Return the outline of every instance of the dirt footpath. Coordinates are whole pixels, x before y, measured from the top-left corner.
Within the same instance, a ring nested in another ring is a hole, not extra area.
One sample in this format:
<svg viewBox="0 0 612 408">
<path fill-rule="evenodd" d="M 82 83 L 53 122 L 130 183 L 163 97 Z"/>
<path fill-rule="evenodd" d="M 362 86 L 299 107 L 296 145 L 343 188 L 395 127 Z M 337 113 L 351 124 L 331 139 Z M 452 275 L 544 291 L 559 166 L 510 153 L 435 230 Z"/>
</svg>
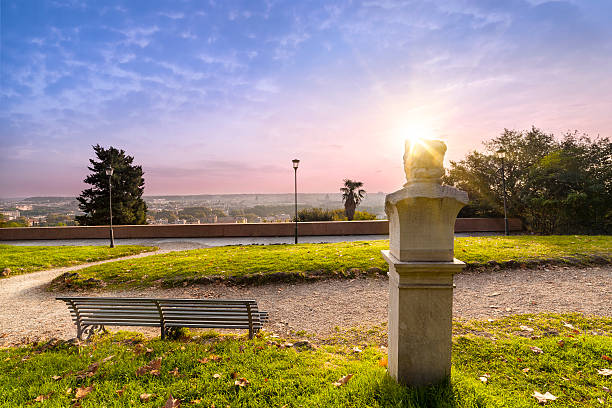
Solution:
<svg viewBox="0 0 612 408">
<path fill-rule="evenodd" d="M 384 277 L 347 280 L 327 280 L 311 283 L 279 284 L 251 287 L 232 287 L 213 285 L 166 289 L 152 289 L 118 292 L 104 292 L 104 296 L 194 297 L 252 298 L 258 301 L 261 308 L 270 312 L 270 322 L 265 329 L 284 336 L 293 331 L 303 330 L 318 337 L 326 337 L 333 333 L 336 326 L 342 328 L 360 327 L 369 328 L 387 320 L 388 280 Z M 454 308 L 454 317 L 473 319 L 493 318 L 509 314 L 549 312 L 581 312 L 587 314 L 612 316 L 612 265 L 585 269 L 562 267 L 533 270 L 516 270 L 477 272 L 465 272 L 455 276 Z M 76 332 L 65 304 L 54 300 L 55 296 L 69 295 L 73 293 L 51 293 L 45 290 L 51 279 L 69 269 L 75 270 L 84 266 L 79 266 L 18 276 L 0 280 L 0 344 L 11 344 L 51 337 L 68 338 L 74 337 Z M 147 333 L 157 336 L 157 330 L 148 329 Z"/>
</svg>

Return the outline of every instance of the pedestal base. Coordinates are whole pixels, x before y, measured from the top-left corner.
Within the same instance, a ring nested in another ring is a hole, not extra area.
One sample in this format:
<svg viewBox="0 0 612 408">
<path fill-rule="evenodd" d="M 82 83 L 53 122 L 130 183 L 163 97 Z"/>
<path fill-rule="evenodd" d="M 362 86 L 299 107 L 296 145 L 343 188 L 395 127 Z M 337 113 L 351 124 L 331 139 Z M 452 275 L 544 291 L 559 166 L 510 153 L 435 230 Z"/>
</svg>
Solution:
<svg viewBox="0 0 612 408">
<path fill-rule="evenodd" d="M 389 264 L 389 306 L 388 329 L 388 373 L 403 385 L 420 386 L 441 382 L 450 375 L 451 357 L 453 274 L 462 270 L 466 264 L 456 259 L 450 262 L 401 262 L 387 251 L 382 251 L 383 256 Z"/>
</svg>

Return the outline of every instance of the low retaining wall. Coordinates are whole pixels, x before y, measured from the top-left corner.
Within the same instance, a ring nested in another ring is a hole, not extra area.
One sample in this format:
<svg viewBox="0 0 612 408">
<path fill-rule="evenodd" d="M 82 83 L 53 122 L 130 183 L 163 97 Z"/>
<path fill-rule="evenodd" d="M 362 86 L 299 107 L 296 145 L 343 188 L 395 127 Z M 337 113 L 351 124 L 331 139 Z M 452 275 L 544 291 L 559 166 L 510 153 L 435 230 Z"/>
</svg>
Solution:
<svg viewBox="0 0 612 408">
<path fill-rule="evenodd" d="M 294 223 L 267 223 L 223 224 L 156 225 L 122 225 L 113 227 L 115 238 L 186 238 L 253 237 L 294 236 Z M 73 226 L 71 227 L 36 227 L 14 228 L 0 228 L 0 241 L 15 240 L 92 239 L 104 239 L 109 237 L 109 226 Z M 388 234 L 388 220 L 373 220 L 368 221 L 308 222 L 299 223 L 298 231 L 301 236 L 349 235 L 383 235 Z M 496 218 L 458 218 L 455 225 L 455 232 L 495 232 L 504 231 L 504 220 Z M 511 231 L 519 231 L 523 229 L 520 219 L 509 219 L 509 227 Z"/>
</svg>

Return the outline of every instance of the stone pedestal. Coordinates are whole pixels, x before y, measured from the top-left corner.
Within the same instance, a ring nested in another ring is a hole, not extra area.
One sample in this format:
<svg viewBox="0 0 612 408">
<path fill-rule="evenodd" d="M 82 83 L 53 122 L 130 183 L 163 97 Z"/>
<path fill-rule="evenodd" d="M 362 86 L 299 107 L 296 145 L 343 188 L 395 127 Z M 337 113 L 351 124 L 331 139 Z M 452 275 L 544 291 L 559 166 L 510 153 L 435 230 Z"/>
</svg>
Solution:
<svg viewBox="0 0 612 408">
<path fill-rule="evenodd" d="M 453 274 L 458 272 L 466 265 L 457 259 L 449 262 L 403 262 L 399 260 L 388 251 L 382 251 L 384 257 L 389 264 L 388 370 L 389 374 L 399 382 L 406 385 L 419 386 L 440 382 L 450 375 L 451 354 Z"/>
<path fill-rule="evenodd" d="M 442 166 L 446 145 L 440 140 L 407 141 L 404 162 L 407 181 L 403 188 L 386 196 L 385 208 L 389 221 L 390 249 L 382 253 L 389 265 L 389 276 L 388 369 L 391 376 L 403 385 L 420 386 L 441 382 L 450 375 L 451 361 L 453 274 L 458 272 L 464 267 L 464 263 L 454 258 L 454 225 L 458 212 L 468 201 L 467 193 L 450 186 L 443 186 L 440 180 L 445 171 Z"/>
</svg>

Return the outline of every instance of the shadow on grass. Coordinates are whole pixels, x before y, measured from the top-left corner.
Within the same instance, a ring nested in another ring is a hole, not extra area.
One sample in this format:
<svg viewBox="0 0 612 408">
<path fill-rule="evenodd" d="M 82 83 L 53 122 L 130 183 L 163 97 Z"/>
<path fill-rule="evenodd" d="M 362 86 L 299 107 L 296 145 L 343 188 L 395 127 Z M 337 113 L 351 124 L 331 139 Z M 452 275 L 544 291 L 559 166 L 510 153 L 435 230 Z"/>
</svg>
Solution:
<svg viewBox="0 0 612 408">
<path fill-rule="evenodd" d="M 485 406 L 470 400 L 470 404 L 466 404 L 465 393 L 460 391 L 448 380 L 436 385 L 416 388 L 400 386 L 393 378 L 387 375 L 380 382 L 372 387 L 371 391 L 382 407 L 430 408 L 443 408 L 466 407 L 466 406 L 475 407 Z"/>
</svg>

